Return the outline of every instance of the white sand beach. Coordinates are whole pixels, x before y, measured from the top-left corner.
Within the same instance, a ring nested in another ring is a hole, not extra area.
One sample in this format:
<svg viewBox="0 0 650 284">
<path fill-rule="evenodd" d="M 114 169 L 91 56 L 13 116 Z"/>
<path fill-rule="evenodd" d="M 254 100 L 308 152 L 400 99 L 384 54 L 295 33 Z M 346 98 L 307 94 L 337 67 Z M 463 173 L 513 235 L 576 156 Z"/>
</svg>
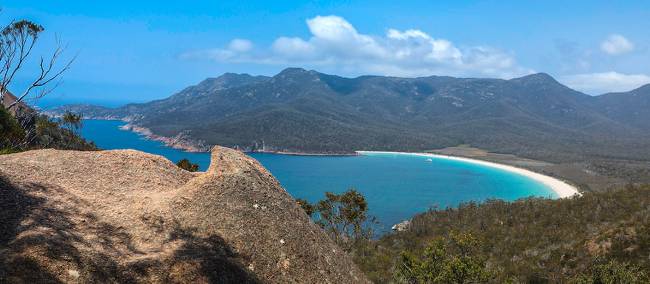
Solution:
<svg viewBox="0 0 650 284">
<path fill-rule="evenodd" d="M 555 192 L 559 198 L 565 198 L 577 195 L 581 195 L 577 188 L 565 182 L 555 178 L 538 173 L 525 169 L 509 165 L 502 164 L 481 160 L 462 157 L 451 156 L 428 153 L 394 152 L 380 151 L 356 151 L 359 155 L 370 154 L 392 154 L 407 155 L 427 157 L 442 159 L 446 159 L 472 163 L 503 170 L 528 177 L 545 185 Z"/>
</svg>

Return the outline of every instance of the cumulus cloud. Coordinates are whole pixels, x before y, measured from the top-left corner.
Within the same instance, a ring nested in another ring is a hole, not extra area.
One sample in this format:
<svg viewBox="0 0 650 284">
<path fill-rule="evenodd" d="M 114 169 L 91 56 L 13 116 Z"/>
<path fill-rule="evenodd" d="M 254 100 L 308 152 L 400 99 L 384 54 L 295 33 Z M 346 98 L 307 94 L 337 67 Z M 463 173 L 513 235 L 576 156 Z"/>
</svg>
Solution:
<svg viewBox="0 0 650 284">
<path fill-rule="evenodd" d="M 583 92 L 594 95 L 610 92 L 620 92 L 632 90 L 646 84 L 650 84 L 650 76 L 643 74 L 625 74 L 611 71 L 611 72 L 580 74 L 565 76 L 559 79 L 568 86 Z"/>
<path fill-rule="evenodd" d="M 317 16 L 306 21 L 307 26 L 311 34 L 310 38 L 290 37 L 280 37 L 274 40 L 270 47 L 260 50 L 254 50 L 252 42 L 245 40 L 234 40 L 225 48 L 191 52 L 181 55 L 185 58 L 207 58 L 219 61 L 309 66 L 316 68 L 324 67 L 329 70 L 338 70 L 347 73 L 365 74 L 367 73 L 402 76 L 419 76 L 436 74 L 458 76 L 484 76 L 508 78 L 527 74 L 533 71 L 518 65 L 512 54 L 487 46 L 458 46 L 447 39 L 435 38 L 421 30 L 413 29 L 406 30 L 388 29 L 385 35 L 372 35 L 361 33 L 350 23 L 340 16 Z"/>
<path fill-rule="evenodd" d="M 622 35 L 616 34 L 612 34 L 606 39 L 601 43 L 601 50 L 608 54 L 613 55 L 618 55 L 630 52 L 634 50 L 634 44 Z"/>
</svg>

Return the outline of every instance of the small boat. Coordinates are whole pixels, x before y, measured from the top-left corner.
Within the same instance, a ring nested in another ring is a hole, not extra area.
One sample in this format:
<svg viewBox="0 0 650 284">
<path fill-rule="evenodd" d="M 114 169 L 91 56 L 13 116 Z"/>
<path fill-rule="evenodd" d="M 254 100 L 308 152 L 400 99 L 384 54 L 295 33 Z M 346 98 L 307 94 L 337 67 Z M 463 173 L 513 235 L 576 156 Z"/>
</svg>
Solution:
<svg viewBox="0 0 650 284">
<path fill-rule="evenodd" d="M 424 161 L 428 162 L 432 162 L 432 160 L 433 159 L 429 158 Z"/>
</svg>

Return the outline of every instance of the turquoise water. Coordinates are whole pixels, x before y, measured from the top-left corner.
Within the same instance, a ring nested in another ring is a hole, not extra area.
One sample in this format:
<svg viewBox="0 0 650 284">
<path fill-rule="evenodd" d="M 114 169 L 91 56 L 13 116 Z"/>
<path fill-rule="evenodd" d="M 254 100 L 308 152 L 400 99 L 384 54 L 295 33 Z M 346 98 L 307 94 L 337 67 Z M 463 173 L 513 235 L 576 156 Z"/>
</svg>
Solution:
<svg viewBox="0 0 650 284">
<path fill-rule="evenodd" d="M 344 157 L 322 156 L 296 156 L 259 153 L 249 154 L 262 163 L 280 182 L 289 193 L 296 198 L 303 198 L 313 202 L 323 198 L 326 191 L 342 192 L 352 186 L 364 194 L 368 201 L 371 215 L 375 216 L 380 223 L 378 231 L 388 230 L 392 225 L 435 206 L 442 208 L 468 201 L 480 201 L 492 198 L 511 200 L 530 196 L 557 197 L 554 193 L 544 185 L 528 178 L 497 169 L 465 162 L 434 158 L 429 162 L 427 157 L 392 154 L 375 154 Z M 197 164 L 204 170 L 209 166 L 209 153 L 190 153 L 166 147 L 160 142 L 147 140 L 135 133 L 118 129 L 124 123 L 120 121 L 92 120 L 85 120 L 82 135 L 104 149 L 135 149 L 164 156 L 174 162 L 186 157 Z"/>
</svg>

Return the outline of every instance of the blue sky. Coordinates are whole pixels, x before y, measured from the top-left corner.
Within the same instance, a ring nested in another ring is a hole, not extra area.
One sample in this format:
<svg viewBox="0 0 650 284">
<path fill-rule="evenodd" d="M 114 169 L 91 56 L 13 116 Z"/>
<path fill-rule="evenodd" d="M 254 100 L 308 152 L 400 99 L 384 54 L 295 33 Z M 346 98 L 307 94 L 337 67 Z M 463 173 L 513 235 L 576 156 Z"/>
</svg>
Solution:
<svg viewBox="0 0 650 284">
<path fill-rule="evenodd" d="M 440 75 L 511 78 L 534 72 L 546 72 L 568 85 L 593 95 L 609 91 L 625 91 L 650 82 L 650 37 L 647 30 L 650 25 L 650 2 L 646 1 L 101 1 L 48 0 L 36 1 L 6 0 L 0 3 L 2 22 L 25 18 L 41 23 L 46 29 L 38 45 L 37 55 L 51 51 L 57 35 L 67 46 L 67 57 L 78 56 L 62 85 L 49 100 L 101 102 L 107 104 L 129 101 L 145 101 L 168 96 L 184 87 L 226 72 L 272 75 L 287 67 L 300 67 L 346 76 L 368 74 L 406 76 Z M 14 84 L 17 89 L 28 79 L 33 62 Z"/>
</svg>

